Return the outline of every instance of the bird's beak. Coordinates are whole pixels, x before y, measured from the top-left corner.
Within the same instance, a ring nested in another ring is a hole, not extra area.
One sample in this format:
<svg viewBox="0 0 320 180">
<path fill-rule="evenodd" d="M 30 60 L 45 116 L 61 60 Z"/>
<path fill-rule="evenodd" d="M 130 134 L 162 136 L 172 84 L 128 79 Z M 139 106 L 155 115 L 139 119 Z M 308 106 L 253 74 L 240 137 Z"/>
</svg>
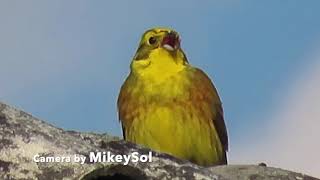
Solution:
<svg viewBox="0 0 320 180">
<path fill-rule="evenodd" d="M 176 32 L 170 31 L 172 32 L 169 32 L 165 34 L 161 44 L 161 46 L 169 51 L 173 51 L 178 49 L 180 46 L 180 40 L 179 36 Z"/>
</svg>

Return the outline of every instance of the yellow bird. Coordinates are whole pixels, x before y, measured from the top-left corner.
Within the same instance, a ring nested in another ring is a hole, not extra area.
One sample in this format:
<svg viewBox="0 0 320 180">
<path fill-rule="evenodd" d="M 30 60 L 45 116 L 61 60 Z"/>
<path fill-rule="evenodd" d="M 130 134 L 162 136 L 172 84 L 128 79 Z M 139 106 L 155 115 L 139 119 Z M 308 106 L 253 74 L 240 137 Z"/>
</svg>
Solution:
<svg viewBox="0 0 320 180">
<path fill-rule="evenodd" d="M 118 106 L 119 118 L 122 124 L 123 134 L 125 140 L 150 148 L 157 151 L 167 153 L 179 158 L 188 160 L 194 163 L 205 166 L 227 164 L 226 152 L 228 149 L 228 140 L 226 128 L 223 116 L 223 111 L 220 99 L 214 86 L 206 74 L 201 70 L 190 65 L 185 54 L 180 46 L 180 38 L 177 32 L 171 29 L 165 28 L 154 28 L 145 32 L 142 37 L 138 48 L 130 66 L 131 71 L 121 88 L 118 100 Z"/>
</svg>

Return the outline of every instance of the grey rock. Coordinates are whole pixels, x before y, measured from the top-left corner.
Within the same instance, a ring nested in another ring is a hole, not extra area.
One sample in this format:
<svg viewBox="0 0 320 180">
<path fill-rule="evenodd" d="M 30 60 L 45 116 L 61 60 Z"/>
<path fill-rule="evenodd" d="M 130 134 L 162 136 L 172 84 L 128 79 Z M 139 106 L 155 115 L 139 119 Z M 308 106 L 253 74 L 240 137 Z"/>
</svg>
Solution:
<svg viewBox="0 0 320 180">
<path fill-rule="evenodd" d="M 54 179 L 140 179 L 206 179 L 210 180 L 215 179 L 219 180 L 228 179 L 268 179 L 309 180 L 317 180 L 315 178 L 302 174 L 275 168 L 255 165 L 233 165 L 209 167 L 202 167 L 191 163 L 187 161 L 178 159 L 166 154 L 155 152 L 150 150 L 106 134 L 101 134 L 70 131 L 55 127 L 24 112 L 2 103 L 0 103 L 0 179 L 43 179 L 47 180 Z M 90 153 L 104 153 L 128 155 L 134 152 L 147 156 L 152 151 L 152 162 L 141 163 L 130 161 L 127 166 L 123 162 L 93 162 L 90 159 Z M 65 161 L 63 162 L 35 162 L 34 158 L 36 154 L 42 157 L 59 157 L 61 158 L 54 161 Z M 84 163 L 73 162 L 74 155 L 86 157 Z M 70 162 L 66 162 L 68 158 L 71 158 Z"/>
</svg>

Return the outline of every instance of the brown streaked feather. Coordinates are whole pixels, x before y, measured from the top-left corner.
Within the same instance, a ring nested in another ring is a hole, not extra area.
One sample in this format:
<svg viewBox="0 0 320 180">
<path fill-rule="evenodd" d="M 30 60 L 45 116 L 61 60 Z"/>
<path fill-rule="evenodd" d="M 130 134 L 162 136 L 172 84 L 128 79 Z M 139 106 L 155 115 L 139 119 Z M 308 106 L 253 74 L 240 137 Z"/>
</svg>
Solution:
<svg viewBox="0 0 320 180">
<path fill-rule="evenodd" d="M 130 121 L 133 119 L 129 118 L 128 117 L 128 116 L 132 110 L 132 105 L 130 108 L 130 103 L 132 100 L 132 95 L 130 92 L 130 87 L 128 87 L 128 82 L 132 76 L 128 76 L 128 77 L 122 86 L 120 90 L 120 91 L 117 103 L 118 110 L 119 120 L 121 123 L 122 127 L 122 131 L 124 139 L 126 140 L 126 135 L 125 124 L 128 123 L 132 123 L 128 121 Z"/>
<path fill-rule="evenodd" d="M 223 146 L 225 152 L 224 153 L 224 158 L 223 160 L 226 165 L 227 163 L 226 151 L 228 151 L 228 138 L 226 128 L 225 121 L 224 123 L 223 110 L 221 104 L 220 105 L 216 105 L 217 112 L 216 117 L 213 121 L 214 125 L 216 128 L 219 135 L 220 140 Z"/>
<path fill-rule="evenodd" d="M 139 100 L 140 94 L 141 96 L 140 90 L 144 88 L 142 83 L 137 83 L 137 79 L 135 75 L 130 74 L 126 79 L 120 90 L 120 91 L 117 103 L 118 109 L 119 120 L 121 123 L 123 132 L 123 136 L 126 141 L 126 128 L 131 127 L 131 125 L 135 117 L 138 117 L 139 113 L 140 113 L 138 108 L 136 107 L 141 107 L 145 105 L 144 101 Z"/>
<path fill-rule="evenodd" d="M 194 78 L 196 79 L 194 83 L 195 83 L 195 87 L 199 93 L 200 92 L 202 94 L 202 98 L 205 98 L 210 103 L 212 107 L 212 111 L 216 111 L 213 113 L 215 117 L 212 117 L 212 120 L 219 136 L 219 138 L 224 149 L 224 151 L 228 151 L 228 139 L 226 126 L 224 120 L 223 114 L 223 110 L 221 102 L 216 89 L 213 84 L 209 78 L 202 70 L 195 68 Z"/>
</svg>

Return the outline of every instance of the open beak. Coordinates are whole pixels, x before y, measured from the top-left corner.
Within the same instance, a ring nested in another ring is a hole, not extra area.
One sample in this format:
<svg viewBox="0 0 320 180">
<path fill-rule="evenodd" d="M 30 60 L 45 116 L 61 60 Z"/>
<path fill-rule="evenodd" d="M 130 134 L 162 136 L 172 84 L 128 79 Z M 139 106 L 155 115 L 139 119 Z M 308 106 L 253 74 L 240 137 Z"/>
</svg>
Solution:
<svg viewBox="0 0 320 180">
<path fill-rule="evenodd" d="M 167 49 L 168 51 L 172 51 L 177 50 L 180 46 L 180 40 L 179 35 L 175 32 L 174 32 L 170 31 L 172 32 L 167 33 L 164 37 L 161 44 L 163 48 Z"/>
</svg>

